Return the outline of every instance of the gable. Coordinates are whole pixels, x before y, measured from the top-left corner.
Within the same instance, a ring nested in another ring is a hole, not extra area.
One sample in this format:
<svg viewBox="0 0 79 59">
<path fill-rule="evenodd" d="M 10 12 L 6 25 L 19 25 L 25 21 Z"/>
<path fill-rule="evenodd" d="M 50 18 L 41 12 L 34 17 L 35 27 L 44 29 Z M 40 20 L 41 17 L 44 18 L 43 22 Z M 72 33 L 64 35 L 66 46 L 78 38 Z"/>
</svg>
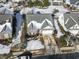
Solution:
<svg viewBox="0 0 79 59">
<path fill-rule="evenodd" d="M 72 19 L 72 18 L 69 17 L 69 19 L 67 23 L 65 25 L 67 29 L 68 29 L 76 24 Z"/>
<path fill-rule="evenodd" d="M 12 33 L 12 29 L 10 28 L 9 28 L 6 24 L 1 32 L 4 33 L 8 34 Z"/>
<path fill-rule="evenodd" d="M 42 29 L 49 25 L 47 21 L 45 19 L 45 21 L 42 26 L 41 29 Z"/>
<path fill-rule="evenodd" d="M 1 26 L 0 24 L 0 32 L 1 32 L 5 25 L 6 24 L 2 24 Z"/>
<path fill-rule="evenodd" d="M 47 19 L 46 18 L 43 22 L 43 24 L 41 28 L 42 29 L 43 29 L 49 26 L 50 27 L 52 27 L 53 24 L 49 24 L 52 23 Z"/>
</svg>

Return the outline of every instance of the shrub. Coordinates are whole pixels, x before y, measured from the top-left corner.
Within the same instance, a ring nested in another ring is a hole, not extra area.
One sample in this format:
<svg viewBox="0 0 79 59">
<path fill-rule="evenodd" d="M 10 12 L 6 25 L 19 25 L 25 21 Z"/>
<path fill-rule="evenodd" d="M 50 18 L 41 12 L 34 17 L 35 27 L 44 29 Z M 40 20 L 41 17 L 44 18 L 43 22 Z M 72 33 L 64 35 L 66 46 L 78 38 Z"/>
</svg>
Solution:
<svg viewBox="0 0 79 59">
<path fill-rule="evenodd" d="M 61 36 L 60 39 L 60 46 L 63 47 L 67 46 L 67 43 L 65 39 L 66 39 L 66 36 Z"/>
</svg>

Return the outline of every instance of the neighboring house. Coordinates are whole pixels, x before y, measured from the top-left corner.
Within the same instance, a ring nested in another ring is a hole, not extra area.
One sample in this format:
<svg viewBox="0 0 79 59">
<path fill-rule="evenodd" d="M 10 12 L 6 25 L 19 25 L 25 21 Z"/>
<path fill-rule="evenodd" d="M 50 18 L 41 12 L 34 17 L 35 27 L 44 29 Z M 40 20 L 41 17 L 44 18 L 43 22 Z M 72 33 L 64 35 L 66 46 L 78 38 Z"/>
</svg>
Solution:
<svg viewBox="0 0 79 59">
<path fill-rule="evenodd" d="M 53 31 L 53 22 L 52 15 L 50 14 L 27 14 L 26 16 L 26 20 L 27 24 L 26 22 L 27 28 L 27 32 L 31 34 L 35 34 L 41 32 L 45 30 L 45 31 Z M 52 33 L 53 33 L 54 32 L 52 32 Z"/>
<path fill-rule="evenodd" d="M 24 1 L 26 0 L 12 0 L 12 2 L 19 2 Z"/>
<path fill-rule="evenodd" d="M 76 5 L 79 1 L 79 0 L 64 0 L 65 3 L 68 4 Z"/>
<path fill-rule="evenodd" d="M 79 12 L 72 12 L 68 13 L 65 13 L 64 16 L 64 20 L 66 28 L 69 29 L 74 26 L 77 25 L 79 25 Z"/>
<path fill-rule="evenodd" d="M 49 19 L 45 19 L 43 24 L 41 28 L 41 30 L 42 34 L 47 35 L 49 34 L 50 35 L 54 34 L 53 33 L 54 28 L 52 23 L 53 22 L 49 21 Z"/>
<path fill-rule="evenodd" d="M 35 2 L 37 0 L 26 0 L 27 2 L 30 1 Z M 41 1 L 43 0 L 38 0 Z"/>
<path fill-rule="evenodd" d="M 51 4 L 52 6 L 52 4 L 57 5 L 61 5 L 63 2 L 63 0 L 49 0 L 49 1 Z"/>
<path fill-rule="evenodd" d="M 78 10 L 79 8 L 79 1 L 75 3 L 77 4 L 75 5 L 77 8 Z"/>
<path fill-rule="evenodd" d="M 64 14 L 64 24 L 67 30 L 69 30 L 71 33 L 76 34 L 78 33 L 79 29 L 79 12 L 68 12 Z"/>
<path fill-rule="evenodd" d="M 0 15 L 0 36 L 1 34 L 0 39 L 7 39 L 12 37 L 12 16 L 10 15 L 2 15 L 4 14 Z"/>
</svg>

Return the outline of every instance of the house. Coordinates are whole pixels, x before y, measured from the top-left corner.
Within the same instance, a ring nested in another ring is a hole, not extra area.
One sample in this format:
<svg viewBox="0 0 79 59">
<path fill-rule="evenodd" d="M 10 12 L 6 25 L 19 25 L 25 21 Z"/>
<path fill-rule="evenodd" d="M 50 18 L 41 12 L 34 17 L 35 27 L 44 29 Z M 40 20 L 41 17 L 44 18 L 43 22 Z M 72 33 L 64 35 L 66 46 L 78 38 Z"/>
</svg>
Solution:
<svg viewBox="0 0 79 59">
<path fill-rule="evenodd" d="M 54 44 L 54 41 L 55 43 L 53 36 L 52 37 L 53 31 L 54 30 L 53 23 L 52 14 L 26 14 L 26 17 L 24 22 L 26 22 L 24 24 L 26 29 L 28 30 L 24 31 L 25 34 L 29 33 L 27 34 L 31 35 L 28 37 L 32 38 L 28 40 L 30 41 L 27 41 L 27 42 L 26 46 L 27 44 L 26 48 L 27 50 L 32 51 L 33 55 L 33 56 L 38 55 L 44 55 L 44 53 L 48 54 L 52 54 L 55 52 L 51 52 L 54 47 L 53 48 Z M 26 35 L 26 41 L 28 39 Z M 51 44 L 50 45 L 50 46 L 47 45 Z M 34 37 L 29 37 L 32 36 Z M 38 35 L 37 36 L 37 34 L 38 34 Z M 41 34 L 42 34 L 42 35 L 41 36 Z M 45 49 L 45 47 L 46 47 L 46 48 Z"/>
<path fill-rule="evenodd" d="M 79 20 L 78 22 L 79 18 L 79 12 L 68 12 L 64 14 L 64 24 L 67 30 L 69 30 L 71 33 L 76 34 L 78 33 L 79 25 Z"/>
<path fill-rule="evenodd" d="M 1 34 L 0 39 L 6 40 L 5 39 L 13 38 L 12 37 L 12 17 L 13 16 L 9 15 L 0 14 L 0 36 Z"/>
<path fill-rule="evenodd" d="M 76 5 L 79 1 L 77 0 L 65 0 L 63 1 L 67 4 Z"/>
<path fill-rule="evenodd" d="M 31 34 L 42 33 L 44 32 L 42 31 L 48 31 L 52 33 L 54 32 L 52 32 L 53 30 L 53 22 L 52 15 L 50 14 L 27 14 L 26 17 L 26 21 L 25 19 L 27 26 L 27 32 Z"/>
</svg>

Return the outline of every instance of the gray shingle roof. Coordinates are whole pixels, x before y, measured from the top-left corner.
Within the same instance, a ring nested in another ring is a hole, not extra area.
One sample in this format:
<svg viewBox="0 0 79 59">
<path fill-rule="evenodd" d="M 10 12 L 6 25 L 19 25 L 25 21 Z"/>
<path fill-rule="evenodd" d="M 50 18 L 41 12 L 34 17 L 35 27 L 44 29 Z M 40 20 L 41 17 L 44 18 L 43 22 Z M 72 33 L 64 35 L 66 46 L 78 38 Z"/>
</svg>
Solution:
<svg viewBox="0 0 79 59">
<path fill-rule="evenodd" d="M 10 20 L 8 21 L 12 22 L 12 17 L 13 16 L 9 15 L 0 14 L 0 24 L 2 24 L 6 22 L 6 20 Z"/>
<path fill-rule="evenodd" d="M 75 25 L 76 24 L 69 16 L 69 20 L 65 25 L 67 29 Z"/>
<path fill-rule="evenodd" d="M 70 12 L 70 13 L 66 13 L 64 14 L 64 22 L 66 22 L 68 20 L 68 22 L 65 25 L 67 26 L 67 28 L 69 28 L 72 27 L 73 25 L 78 24 L 79 25 L 79 12 Z M 69 20 L 68 19 L 69 19 Z"/>
<path fill-rule="evenodd" d="M 47 19 L 51 21 L 51 23 L 52 21 L 53 23 L 51 14 L 27 14 L 26 17 L 27 25 L 30 21 L 34 21 L 32 20 L 39 22 L 37 23 L 41 23 L 43 20 Z"/>
<path fill-rule="evenodd" d="M 26 20 L 25 20 L 27 24 L 26 23 L 26 27 L 29 23 L 31 23 L 30 27 L 28 28 L 27 29 L 28 33 L 30 30 L 31 34 L 33 31 L 34 33 L 38 32 L 38 28 L 36 26 L 38 26 L 40 26 L 36 24 L 37 25 L 35 26 L 36 25 L 30 22 L 33 22 L 32 21 L 42 24 L 42 27 L 40 24 L 41 28 L 39 28 L 39 29 L 43 28 L 42 29 L 46 27 L 47 26 L 49 26 L 48 22 L 44 19 L 46 19 L 50 20 L 50 21 L 52 24 L 53 26 L 53 22 L 52 15 L 50 14 L 27 14 L 26 16 Z M 43 22 L 44 22 L 44 23 L 43 24 Z M 32 32 L 31 33 L 31 31 L 32 31 Z"/>
</svg>

